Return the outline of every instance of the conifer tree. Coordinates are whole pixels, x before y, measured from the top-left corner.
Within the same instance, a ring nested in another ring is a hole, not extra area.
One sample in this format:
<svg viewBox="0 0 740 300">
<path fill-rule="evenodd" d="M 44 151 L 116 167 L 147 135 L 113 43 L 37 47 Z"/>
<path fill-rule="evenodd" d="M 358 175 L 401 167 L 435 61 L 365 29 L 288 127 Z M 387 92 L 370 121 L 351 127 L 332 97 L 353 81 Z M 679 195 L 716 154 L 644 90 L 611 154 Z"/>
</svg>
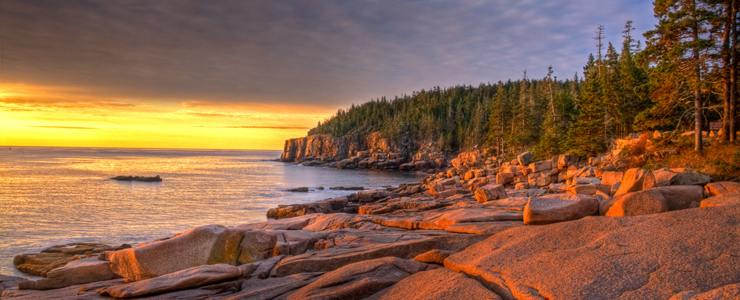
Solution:
<svg viewBox="0 0 740 300">
<path fill-rule="evenodd" d="M 660 20 L 656 28 L 645 33 L 647 40 L 646 50 L 652 62 L 656 64 L 651 75 L 656 78 L 658 85 L 653 97 L 657 104 L 664 107 L 671 106 L 670 102 L 676 102 L 680 104 L 688 100 L 693 100 L 693 106 L 695 141 L 695 150 L 700 151 L 702 147 L 702 130 L 703 126 L 702 109 L 702 84 L 703 72 L 707 69 L 705 51 L 712 46 L 712 42 L 706 38 L 708 31 L 708 22 L 712 13 L 707 9 L 706 0 L 655 0 L 654 5 L 655 16 Z"/>
<path fill-rule="evenodd" d="M 593 155 L 600 153 L 606 149 L 604 135 L 604 108 L 602 100 L 601 86 L 600 73 L 601 63 L 596 60 L 593 55 L 590 55 L 588 63 L 584 68 L 584 81 L 581 87 L 581 91 L 577 103 L 579 113 L 577 118 L 571 128 L 568 135 L 570 149 L 574 154 L 582 156 Z"/>
</svg>

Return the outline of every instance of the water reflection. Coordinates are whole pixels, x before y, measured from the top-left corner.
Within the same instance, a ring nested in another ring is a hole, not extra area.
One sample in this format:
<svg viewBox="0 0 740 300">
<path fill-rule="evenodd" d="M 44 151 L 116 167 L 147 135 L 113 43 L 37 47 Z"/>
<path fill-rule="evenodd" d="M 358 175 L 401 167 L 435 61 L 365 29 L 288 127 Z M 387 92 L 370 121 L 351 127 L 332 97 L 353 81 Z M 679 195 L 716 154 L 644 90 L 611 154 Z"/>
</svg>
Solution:
<svg viewBox="0 0 740 300">
<path fill-rule="evenodd" d="M 142 242 L 170 235 L 199 225 L 214 224 L 234 225 L 265 220 L 266 210 L 279 204 L 307 202 L 344 195 L 351 192 L 328 190 L 333 186 L 359 186 L 375 188 L 418 180 L 419 174 L 304 167 L 270 161 L 280 155 L 280 151 L 248 151 L 54 148 L 13 147 L 11 152 L 4 148 L 0 152 L 0 265 L 0 273 L 13 275 L 12 258 L 17 253 L 33 251 L 53 245 L 81 241 L 95 241 L 113 244 Z M 116 175 L 162 176 L 162 183 L 120 182 L 107 179 Z M 325 190 L 306 193 L 291 193 L 284 190 L 302 186 L 314 187 L 323 186 Z"/>
</svg>

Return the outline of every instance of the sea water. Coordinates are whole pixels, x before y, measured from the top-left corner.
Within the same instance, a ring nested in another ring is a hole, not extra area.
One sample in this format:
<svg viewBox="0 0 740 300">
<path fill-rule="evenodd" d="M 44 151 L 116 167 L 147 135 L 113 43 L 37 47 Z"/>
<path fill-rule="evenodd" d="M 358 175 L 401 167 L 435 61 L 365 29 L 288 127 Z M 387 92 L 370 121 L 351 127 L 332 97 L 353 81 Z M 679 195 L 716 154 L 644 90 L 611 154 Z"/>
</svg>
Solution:
<svg viewBox="0 0 740 300">
<path fill-rule="evenodd" d="M 303 203 L 346 195 L 353 192 L 330 190 L 333 186 L 361 186 L 367 189 L 376 189 L 402 183 L 420 181 L 422 174 L 385 171 L 350 170 L 316 167 L 305 167 L 271 160 L 280 156 L 281 151 L 229 150 L 168 150 L 157 149 L 11 147 L 4 146 L 0 151 L 0 274 L 21 276 L 11 263 L 16 254 L 35 252 L 50 246 L 75 242 L 100 242 L 115 246 L 124 243 L 135 244 L 169 236 L 200 225 L 219 224 L 230 226 L 266 220 L 265 211 L 280 204 Z M 120 182 L 108 179 L 119 175 L 153 176 L 159 174 L 164 181 L 155 183 L 135 182 Z M 305 186 L 312 189 L 307 193 L 288 192 L 287 189 Z M 314 189 L 323 186 L 324 190 Z"/>
</svg>

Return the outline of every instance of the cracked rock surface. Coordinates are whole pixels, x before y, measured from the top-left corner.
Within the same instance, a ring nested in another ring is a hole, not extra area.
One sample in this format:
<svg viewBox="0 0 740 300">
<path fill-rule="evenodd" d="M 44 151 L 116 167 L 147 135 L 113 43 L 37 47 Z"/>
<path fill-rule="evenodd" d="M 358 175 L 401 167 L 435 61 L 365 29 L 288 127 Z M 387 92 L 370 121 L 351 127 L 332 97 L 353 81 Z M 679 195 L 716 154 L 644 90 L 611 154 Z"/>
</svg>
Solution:
<svg viewBox="0 0 740 300">
<path fill-rule="evenodd" d="M 692 290 L 705 291 L 740 282 L 740 205 L 690 209 L 660 214 L 617 218 L 591 217 L 579 220 L 542 226 L 522 226 L 498 233 L 446 259 L 445 267 L 478 279 L 486 286 L 505 299 L 668 299 L 679 292 Z"/>
</svg>

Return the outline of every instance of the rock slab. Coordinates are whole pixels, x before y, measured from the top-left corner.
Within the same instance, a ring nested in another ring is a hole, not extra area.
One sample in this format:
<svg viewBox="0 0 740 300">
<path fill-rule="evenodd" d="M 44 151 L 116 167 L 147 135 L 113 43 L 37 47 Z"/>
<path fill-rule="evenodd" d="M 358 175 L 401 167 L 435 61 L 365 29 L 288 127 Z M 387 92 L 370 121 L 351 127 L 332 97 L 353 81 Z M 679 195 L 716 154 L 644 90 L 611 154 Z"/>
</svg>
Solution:
<svg viewBox="0 0 740 300">
<path fill-rule="evenodd" d="M 223 263 L 233 265 L 249 263 L 269 257 L 271 250 L 277 242 L 277 236 L 273 233 L 261 230 L 254 230 L 243 228 L 208 225 L 192 229 L 172 238 L 147 244 L 139 247 L 116 251 L 110 255 L 111 269 L 117 274 L 131 281 L 135 281 L 159 276 L 202 265 Z"/>
<path fill-rule="evenodd" d="M 225 264 L 217 264 L 215 265 L 199 266 L 154 278 L 106 288 L 100 290 L 99 292 L 104 295 L 109 295 L 116 298 L 130 298 L 156 294 L 173 291 L 197 287 L 212 283 L 220 282 L 242 276 L 242 272 L 237 267 Z"/>
<path fill-rule="evenodd" d="M 445 267 L 455 271 L 463 272 L 481 281 L 504 299 L 668 299 L 678 292 L 694 290 L 701 292 L 740 282 L 740 214 L 740 205 L 689 209 L 660 214 L 618 218 L 589 217 L 579 220 L 542 226 L 522 226 L 502 232 L 445 259 Z"/>
<path fill-rule="evenodd" d="M 425 270 L 429 266 L 423 263 L 392 257 L 386 257 L 354 263 L 340 268 L 326 274 L 287 297 L 288 300 L 297 299 L 334 299 L 341 300 L 362 299 L 372 295 L 396 283 L 412 274 Z"/>
<path fill-rule="evenodd" d="M 620 186 L 615 195 L 616 196 L 628 193 L 633 192 L 644 190 L 652 188 L 656 185 L 656 181 L 655 177 L 652 172 L 642 169 L 638 168 L 634 168 L 626 171 L 623 176 Z"/>
<path fill-rule="evenodd" d="M 395 285 L 380 298 L 384 300 L 400 299 L 411 300 L 423 300 L 427 299 L 444 300 L 469 299 L 485 299 L 496 300 L 501 299 L 498 295 L 485 288 L 481 283 L 462 274 L 442 268 L 440 269 L 420 272 L 412 275 L 402 280 Z"/>
<path fill-rule="evenodd" d="M 599 204 L 596 198 L 591 196 L 578 194 L 555 194 L 538 197 L 531 197 L 524 209 L 524 223 L 528 225 L 539 225 L 578 219 L 588 216 L 597 214 L 599 210 Z"/>
</svg>

